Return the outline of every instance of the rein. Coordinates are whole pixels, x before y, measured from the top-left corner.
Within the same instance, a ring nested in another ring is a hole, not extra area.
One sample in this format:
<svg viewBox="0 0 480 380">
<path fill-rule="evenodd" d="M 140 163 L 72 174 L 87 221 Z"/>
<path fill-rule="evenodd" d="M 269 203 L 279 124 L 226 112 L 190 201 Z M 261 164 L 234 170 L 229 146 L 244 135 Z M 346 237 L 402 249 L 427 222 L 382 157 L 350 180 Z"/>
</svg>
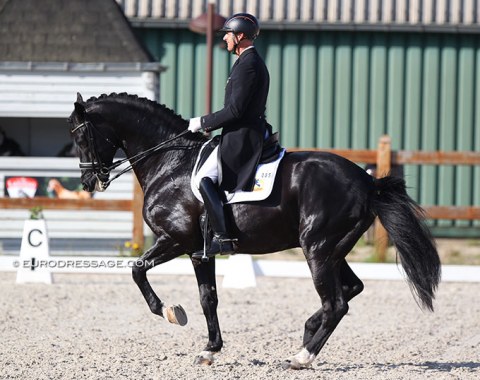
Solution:
<svg viewBox="0 0 480 380">
<path fill-rule="evenodd" d="M 105 190 L 112 181 L 116 179 L 125 173 L 133 169 L 133 165 L 134 165 L 151 154 L 156 152 L 165 145 L 181 137 L 190 132 L 189 130 L 186 130 L 173 137 L 162 142 L 155 146 L 137 154 L 131 157 L 122 159 L 114 162 L 111 166 L 107 168 L 109 172 L 117 167 L 130 160 L 130 165 L 118 173 L 113 177 L 102 184 Z"/>
<path fill-rule="evenodd" d="M 132 170 L 134 165 L 143 159 L 156 152 L 169 143 L 185 135 L 190 132 L 188 129 L 171 138 L 164 141 L 144 151 L 140 152 L 133 156 L 118 160 L 114 162 L 108 167 L 103 164 L 96 149 L 92 133 L 89 127 L 96 130 L 104 139 L 115 147 L 118 147 L 111 140 L 101 134 L 90 121 L 86 121 L 71 130 L 72 133 L 82 127 L 86 127 L 89 143 L 89 147 L 93 156 L 93 162 L 80 162 L 79 167 L 82 169 L 88 169 L 92 170 L 97 178 L 99 179 L 104 190 L 109 186 L 111 182 L 130 170 Z M 110 172 L 127 161 L 130 161 L 130 165 L 118 173 L 110 179 L 108 179 Z"/>
</svg>

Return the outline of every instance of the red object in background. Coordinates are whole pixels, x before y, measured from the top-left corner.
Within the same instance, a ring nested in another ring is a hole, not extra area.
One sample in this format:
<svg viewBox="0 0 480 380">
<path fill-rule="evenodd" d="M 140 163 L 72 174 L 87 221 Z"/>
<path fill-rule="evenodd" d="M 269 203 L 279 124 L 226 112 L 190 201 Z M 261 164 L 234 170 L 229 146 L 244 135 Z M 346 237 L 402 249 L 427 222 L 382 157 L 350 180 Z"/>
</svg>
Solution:
<svg viewBox="0 0 480 380">
<path fill-rule="evenodd" d="M 28 177 L 13 177 L 6 180 L 6 187 L 9 197 L 14 198 L 33 198 L 38 188 L 38 182 L 36 179 Z"/>
</svg>

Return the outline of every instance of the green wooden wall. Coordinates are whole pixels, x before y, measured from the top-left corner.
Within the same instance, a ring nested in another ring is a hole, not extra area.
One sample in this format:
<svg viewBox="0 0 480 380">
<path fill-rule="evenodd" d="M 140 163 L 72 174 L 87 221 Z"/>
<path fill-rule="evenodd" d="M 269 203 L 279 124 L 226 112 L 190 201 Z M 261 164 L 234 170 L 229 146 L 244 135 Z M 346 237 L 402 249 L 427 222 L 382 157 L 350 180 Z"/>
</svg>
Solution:
<svg viewBox="0 0 480 380">
<path fill-rule="evenodd" d="M 277 31 L 263 31 L 255 44 L 269 67 L 271 82 L 267 114 L 268 121 L 280 132 L 282 144 L 287 147 L 305 147 L 375 149 L 380 136 L 387 133 L 392 137 L 393 149 L 411 150 L 480 151 L 480 42 L 477 34 L 418 33 Z M 149 50 L 168 69 L 160 78 L 160 100 L 186 118 L 203 114 L 205 109 L 205 37 L 186 30 L 137 29 Z M 480 205 L 480 168 L 453 166 L 411 166 L 405 166 L 405 174 L 410 194 L 423 205 Z M 214 53 L 213 109 L 222 107 L 224 87 L 233 58 L 222 47 L 221 37 L 217 37 Z M 480 237 L 480 223 L 439 221 L 437 227 L 457 227 L 443 230 L 445 234 L 467 235 Z"/>
</svg>

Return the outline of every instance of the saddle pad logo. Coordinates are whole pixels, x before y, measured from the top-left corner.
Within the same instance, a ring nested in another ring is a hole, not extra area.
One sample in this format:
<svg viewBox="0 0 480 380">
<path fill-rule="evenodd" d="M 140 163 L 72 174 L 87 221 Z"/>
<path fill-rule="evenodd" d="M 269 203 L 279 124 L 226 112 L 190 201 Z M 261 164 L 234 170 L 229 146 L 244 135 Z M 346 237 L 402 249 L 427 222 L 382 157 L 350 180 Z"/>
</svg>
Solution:
<svg viewBox="0 0 480 380">
<path fill-rule="evenodd" d="M 255 178 L 255 183 L 253 191 L 262 191 L 263 189 L 264 184 L 262 180 L 257 178 Z"/>
<path fill-rule="evenodd" d="M 255 179 L 255 183 L 253 191 L 262 191 L 269 188 L 273 188 L 273 183 L 275 176 L 275 174 L 277 167 L 273 165 L 271 166 L 267 164 L 265 165 L 260 165 L 257 169 Z"/>
</svg>

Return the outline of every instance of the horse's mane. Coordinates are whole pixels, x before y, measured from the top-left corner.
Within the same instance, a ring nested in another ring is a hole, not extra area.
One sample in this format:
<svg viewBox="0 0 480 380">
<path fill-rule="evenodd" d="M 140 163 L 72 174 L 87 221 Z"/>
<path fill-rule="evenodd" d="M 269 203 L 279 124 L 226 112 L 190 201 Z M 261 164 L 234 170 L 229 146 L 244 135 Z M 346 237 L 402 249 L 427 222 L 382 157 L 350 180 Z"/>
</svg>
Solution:
<svg viewBox="0 0 480 380">
<path fill-rule="evenodd" d="M 157 102 L 137 95 L 125 93 L 111 93 L 110 95 L 102 94 L 98 97 L 93 96 L 86 101 L 87 104 L 101 100 L 106 100 L 110 99 L 115 100 L 124 100 L 124 101 L 136 103 L 145 107 L 151 108 L 154 113 L 157 108 L 164 114 L 173 118 L 184 119 L 174 111 L 166 106 L 167 105 L 157 103 Z"/>
<path fill-rule="evenodd" d="M 91 97 L 86 101 L 87 105 L 101 101 L 111 101 L 119 103 L 131 104 L 141 108 L 143 112 L 154 114 L 155 119 L 162 122 L 169 127 L 174 129 L 178 133 L 183 131 L 188 127 L 188 122 L 173 110 L 164 105 L 150 99 L 127 93 L 111 93 L 110 95 L 102 94 L 98 97 Z M 194 133 L 196 134 L 188 134 L 184 136 L 191 140 L 197 141 L 201 141 L 205 139 L 201 134 Z M 147 123 L 146 122 L 143 126 L 146 132 L 151 131 L 152 125 Z"/>
</svg>

